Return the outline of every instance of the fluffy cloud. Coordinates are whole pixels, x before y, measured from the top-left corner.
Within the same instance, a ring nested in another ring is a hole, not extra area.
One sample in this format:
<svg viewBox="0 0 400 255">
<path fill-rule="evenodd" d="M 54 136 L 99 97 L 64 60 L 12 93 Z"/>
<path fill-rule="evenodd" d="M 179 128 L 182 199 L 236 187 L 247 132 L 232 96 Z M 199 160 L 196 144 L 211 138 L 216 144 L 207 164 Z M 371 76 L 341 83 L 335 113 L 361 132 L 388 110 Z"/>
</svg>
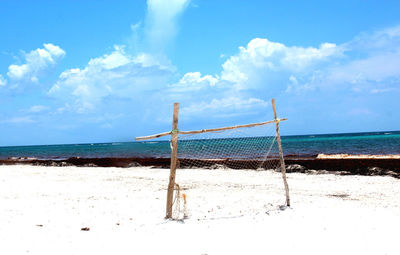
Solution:
<svg viewBox="0 0 400 255">
<path fill-rule="evenodd" d="M 149 44 L 152 51 L 163 51 L 164 47 L 168 45 L 177 33 L 177 20 L 179 16 L 185 9 L 189 5 L 190 0 L 172 0 L 168 1 L 162 0 L 148 0 L 147 3 L 148 8 L 147 12 L 146 23 L 146 31 L 147 43 Z"/>
<path fill-rule="evenodd" d="M 228 97 L 230 98 L 213 99 L 209 102 L 202 102 L 190 105 L 182 109 L 182 113 L 187 113 L 185 114 L 202 112 L 217 111 L 223 111 L 223 109 L 231 109 L 235 110 L 244 109 L 248 109 L 259 106 L 264 107 L 268 106 L 268 102 L 255 98 L 250 98 L 245 100 L 240 98 L 234 97 Z"/>
<path fill-rule="evenodd" d="M 400 26 L 374 32 L 370 34 L 364 33 L 343 44 L 323 43 L 318 47 L 287 46 L 277 42 L 272 42 L 267 39 L 256 38 L 252 40 L 244 47 L 239 47 L 238 53 L 230 57 L 223 63 L 221 73 L 214 75 L 203 75 L 199 72 L 190 72 L 183 75 L 178 82 L 170 85 L 169 96 L 187 106 L 181 112 L 187 116 L 213 116 L 220 115 L 233 117 L 254 112 L 266 106 L 263 99 L 282 96 L 294 99 L 301 92 L 304 98 L 317 94 L 321 97 L 329 98 L 336 93 L 342 93 L 341 95 L 364 92 L 374 95 L 385 93 L 398 93 L 400 89 Z"/>
<path fill-rule="evenodd" d="M 6 79 L 0 74 L 0 86 L 5 86 L 7 83 Z"/>
<path fill-rule="evenodd" d="M 174 0 L 170 1 L 156 0 L 147 0 L 147 13 L 143 28 L 144 34 L 144 46 L 142 48 L 143 52 L 136 53 L 133 55 L 126 53 L 125 46 L 116 46 L 113 52 L 90 60 L 86 66 L 82 68 L 73 68 L 65 71 L 60 74 L 59 78 L 48 92 L 49 96 L 59 99 L 65 105 L 59 108 L 59 112 L 72 111 L 83 113 L 94 110 L 99 106 L 104 106 L 103 101 L 109 98 L 127 98 L 137 101 L 139 94 L 143 95 L 147 91 L 156 91 L 167 86 L 173 74 L 175 74 L 175 68 L 171 65 L 169 60 L 164 54 L 164 50 L 176 35 L 178 25 L 177 21 L 179 16 L 186 8 L 191 0 Z M 136 37 L 141 28 L 141 20 L 131 27 L 132 31 Z"/>
<path fill-rule="evenodd" d="M 400 51 L 390 53 L 383 52 L 379 54 L 362 59 L 356 60 L 346 63 L 341 66 L 332 68 L 329 71 L 329 75 L 327 78 L 330 82 L 341 83 L 362 84 L 371 81 L 377 82 L 381 82 L 386 79 L 395 77 L 400 78 Z"/>
<path fill-rule="evenodd" d="M 214 75 L 189 72 L 179 77 L 174 68 L 165 60 L 155 55 L 143 53 L 132 55 L 126 53 L 123 47 L 117 47 L 110 53 L 90 60 L 84 68 L 75 68 L 64 71 L 47 94 L 65 103 L 58 111 L 62 112 L 67 110 L 82 113 L 94 110 L 98 107 L 106 107 L 105 101 L 109 98 L 127 98 L 139 107 L 138 100 L 143 97 L 150 96 L 160 104 L 168 104 L 173 101 L 180 101 L 183 107 L 181 111 L 183 117 L 198 116 L 227 116 L 234 117 L 264 111 L 267 104 L 264 100 L 284 94 L 308 91 L 331 86 L 336 89 L 345 85 L 356 91 L 361 86 L 373 94 L 399 91 L 392 88 L 400 80 L 399 29 L 392 28 L 372 34 L 359 36 L 351 41 L 340 45 L 329 43 L 323 43 L 318 47 L 287 46 L 277 42 L 272 42 L 267 39 L 255 38 L 244 47 L 239 47 L 238 53 L 227 58 L 220 73 Z M 175 8 L 168 17 L 175 17 L 180 11 Z M 171 83 L 170 80 L 178 77 L 178 81 Z M 184 8 L 186 2 L 182 1 L 180 6 Z M 149 0 L 149 9 L 154 7 L 150 6 L 153 2 Z M 353 55 L 361 56 L 356 59 Z"/>
<path fill-rule="evenodd" d="M 222 73 L 215 75 L 203 75 L 199 72 L 191 72 L 184 74 L 180 80 L 169 87 L 169 96 L 189 106 L 183 108 L 182 114 L 188 116 L 210 115 L 217 116 L 228 116 L 232 117 L 253 113 L 265 108 L 268 104 L 262 99 L 271 98 L 284 91 L 288 83 L 299 84 L 298 77 L 315 73 L 315 69 L 327 64 L 330 60 L 343 57 L 344 49 L 334 44 L 328 43 L 321 44 L 319 48 L 291 47 L 264 39 L 257 38 L 250 41 L 246 47 L 239 47 L 239 53 L 228 58 L 222 66 Z"/>
<path fill-rule="evenodd" d="M 50 44 L 43 44 L 44 48 L 39 48 L 28 53 L 24 54 L 25 63 L 20 65 L 9 65 L 9 70 L 7 74 L 11 80 L 15 81 L 24 80 L 29 80 L 33 82 L 38 82 L 38 75 L 47 68 L 56 64 L 58 60 L 59 60 L 65 56 L 65 51 L 58 46 L 48 43 Z"/>
<path fill-rule="evenodd" d="M 208 86 L 221 87 L 225 87 L 229 90 L 240 90 L 258 89 L 268 87 L 270 89 L 283 84 L 287 86 L 288 80 L 292 82 L 297 81 L 295 76 L 303 76 L 313 74 L 324 65 L 328 65 L 330 60 L 342 58 L 344 55 L 345 48 L 331 43 L 322 43 L 319 48 L 309 47 L 289 47 L 277 42 L 272 42 L 267 39 L 256 38 L 250 41 L 246 47 L 239 47 L 239 53 L 227 59 L 222 66 L 223 70 L 220 74 L 215 76 L 207 75 L 201 76 L 200 72 L 190 72 L 185 74 L 178 83 L 173 84 L 174 91 L 190 91 L 199 90 Z"/>
<path fill-rule="evenodd" d="M 372 34 L 363 34 L 348 43 L 344 44 L 351 52 L 357 53 L 363 57 L 353 59 L 342 65 L 330 69 L 327 81 L 331 83 L 345 83 L 365 85 L 380 83 L 390 84 L 394 82 L 398 84 L 400 81 L 400 26 L 399 26 L 378 31 Z"/>
<path fill-rule="evenodd" d="M 200 72 L 188 72 L 176 83 L 170 86 L 172 90 L 172 91 L 176 92 L 185 91 L 196 91 L 214 86 L 220 81 L 218 76 L 215 77 L 211 75 L 208 75 L 202 76 Z"/>
<path fill-rule="evenodd" d="M 232 94 L 236 95 L 249 91 L 265 93 L 265 96 L 270 97 L 285 92 L 297 92 L 311 90 L 318 88 L 341 88 L 346 87 L 355 91 L 368 90 L 374 93 L 378 91 L 394 91 L 393 87 L 400 82 L 400 26 L 379 30 L 371 34 L 361 34 L 350 41 L 339 45 L 331 43 L 323 43 L 318 47 L 287 46 L 277 42 L 272 42 L 267 39 L 256 38 L 250 41 L 246 47 L 239 47 L 239 52 L 228 58 L 222 66 L 222 70 L 220 74 L 213 76 L 208 75 L 202 76 L 197 72 L 191 72 L 184 75 L 179 82 L 172 85 L 175 92 L 190 92 L 204 89 L 215 90 L 224 87 L 225 94 Z"/>
<path fill-rule="evenodd" d="M 221 79 L 233 82 L 238 89 L 254 88 L 260 86 L 268 86 L 268 81 L 280 80 L 284 77 L 285 81 L 290 75 L 299 74 L 303 75 L 311 72 L 332 58 L 343 56 L 344 48 L 331 43 L 322 43 L 319 48 L 310 47 L 306 48 L 302 47 L 289 47 L 277 42 L 272 42 L 267 39 L 256 38 L 250 41 L 246 47 L 239 47 L 239 53 L 229 58 L 223 65 L 223 70 L 221 74 Z"/>
<path fill-rule="evenodd" d="M 66 108 L 82 113 L 92 110 L 106 97 L 113 97 L 132 98 L 137 97 L 138 93 L 148 90 L 152 90 L 167 83 L 168 78 L 171 72 L 171 67 L 160 64 L 156 59 L 146 54 L 141 54 L 137 56 L 132 56 L 126 53 L 122 47 L 116 46 L 113 52 L 90 60 L 87 65 L 82 69 L 76 68 L 67 70 L 61 73 L 58 80 L 48 92 L 48 95 L 59 99 L 65 102 Z"/>
<path fill-rule="evenodd" d="M 316 71 L 308 75 L 302 75 L 297 83 L 289 82 L 288 92 L 308 90 L 318 88 L 324 88 L 338 90 L 349 89 L 354 92 L 363 92 L 368 91 L 372 93 L 382 93 L 390 91 L 399 91 L 396 88 L 400 82 L 400 26 L 377 31 L 371 34 L 364 33 L 346 43 L 339 46 L 345 49 L 346 53 L 345 57 L 334 63 L 321 67 Z"/>
<path fill-rule="evenodd" d="M 182 78 L 177 83 L 170 85 L 170 92 L 173 97 L 188 102 L 195 102 L 201 100 L 200 103 L 193 103 L 190 107 L 184 108 L 184 112 L 191 113 L 199 113 L 214 110 L 216 115 L 219 110 L 226 115 L 229 109 L 231 115 L 239 115 L 249 109 L 263 108 L 267 104 L 263 100 L 257 98 L 270 98 L 285 90 L 288 82 L 296 84 L 299 82 L 296 76 L 302 76 L 315 73 L 315 69 L 327 64 L 330 60 L 343 57 L 344 48 L 330 43 L 321 44 L 319 48 L 307 47 L 289 47 L 277 42 L 272 42 L 266 39 L 257 38 L 250 41 L 246 47 L 239 47 L 239 53 L 228 58 L 222 66 L 223 70 L 219 75 L 206 75 L 202 76 L 200 72 L 191 72 L 184 74 Z"/>
<path fill-rule="evenodd" d="M 244 114 L 248 115 L 252 111 L 256 111 L 260 109 L 260 108 L 264 109 L 270 104 L 263 100 L 255 98 L 251 98 L 245 99 L 238 97 L 227 97 L 218 99 L 215 98 L 210 101 L 204 101 L 193 103 L 187 106 L 182 108 L 181 112 L 182 118 L 199 117 L 204 117 L 205 115 L 209 117 L 230 117 L 244 115 Z"/>
</svg>

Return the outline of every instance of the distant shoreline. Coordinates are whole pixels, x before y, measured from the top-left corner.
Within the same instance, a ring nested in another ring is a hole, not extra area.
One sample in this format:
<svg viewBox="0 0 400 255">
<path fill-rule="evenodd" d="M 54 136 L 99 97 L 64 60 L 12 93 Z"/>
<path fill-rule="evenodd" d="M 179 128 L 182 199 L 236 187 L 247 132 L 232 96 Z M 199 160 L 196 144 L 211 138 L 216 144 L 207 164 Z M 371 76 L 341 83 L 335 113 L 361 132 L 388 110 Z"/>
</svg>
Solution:
<svg viewBox="0 0 400 255">
<path fill-rule="evenodd" d="M 387 175 L 400 178 L 400 155 L 359 155 L 337 154 L 332 155 L 321 154 L 311 157 L 301 157 L 285 156 L 285 161 L 288 172 L 301 172 L 305 173 L 309 172 L 322 173 L 350 174 L 363 175 Z M 169 168 L 170 162 L 170 158 L 135 157 L 127 158 L 114 157 L 94 158 L 87 158 L 74 157 L 67 159 L 47 159 L 25 158 L 12 158 L 0 160 L 0 165 L 22 165 L 52 166 L 103 167 L 120 167 L 125 168 L 130 167 L 147 166 L 163 168 Z M 206 169 L 214 169 L 219 166 L 234 169 L 248 169 L 248 165 L 251 160 L 241 159 L 197 159 Z M 271 158 L 270 161 L 279 161 L 279 158 Z M 180 159 L 182 163 L 188 159 Z"/>
</svg>

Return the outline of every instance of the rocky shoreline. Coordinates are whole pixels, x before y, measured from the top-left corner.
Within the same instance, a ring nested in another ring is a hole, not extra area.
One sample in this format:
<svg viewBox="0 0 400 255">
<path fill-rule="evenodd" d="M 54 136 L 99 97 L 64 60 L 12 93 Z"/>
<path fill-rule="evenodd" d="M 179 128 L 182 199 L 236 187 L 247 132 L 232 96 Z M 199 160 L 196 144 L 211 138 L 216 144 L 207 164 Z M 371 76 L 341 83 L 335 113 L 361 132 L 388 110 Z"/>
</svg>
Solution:
<svg viewBox="0 0 400 255">
<path fill-rule="evenodd" d="M 333 157 L 324 158 L 318 157 L 285 157 L 285 160 L 287 172 L 296 172 L 314 174 L 332 173 L 344 175 L 382 175 L 391 176 L 396 178 L 400 178 L 400 159 L 396 158 L 379 158 L 371 156 L 370 158 L 362 157 L 343 157 L 345 158 Z M 139 158 L 135 157 L 131 158 L 84 158 L 74 157 L 67 159 L 47 159 L 25 158 L 11 158 L 0 160 L 0 165 L 19 165 L 56 166 L 63 167 L 67 166 L 90 167 L 129 167 L 148 166 L 160 168 L 169 168 L 170 158 Z M 192 166 L 194 162 L 200 164 L 207 169 L 227 168 L 236 169 L 248 169 L 250 160 L 217 159 L 213 160 L 190 160 Z M 187 159 L 180 159 L 181 164 L 181 168 L 191 168 L 185 167 Z M 277 164 L 280 159 L 271 159 L 270 162 L 275 160 Z"/>
</svg>

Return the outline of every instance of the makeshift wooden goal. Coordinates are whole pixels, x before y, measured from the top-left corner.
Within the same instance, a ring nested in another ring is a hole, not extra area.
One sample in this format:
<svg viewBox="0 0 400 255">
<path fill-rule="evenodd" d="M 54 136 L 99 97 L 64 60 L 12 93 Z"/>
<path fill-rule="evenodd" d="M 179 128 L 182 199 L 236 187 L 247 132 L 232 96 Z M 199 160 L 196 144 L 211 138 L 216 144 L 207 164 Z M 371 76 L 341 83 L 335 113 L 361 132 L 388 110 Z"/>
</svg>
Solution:
<svg viewBox="0 0 400 255">
<path fill-rule="evenodd" d="M 286 118 L 280 119 L 277 116 L 275 104 L 275 100 L 272 98 L 272 106 L 274 114 L 274 119 L 270 121 L 241 125 L 225 127 L 210 129 L 206 129 L 190 131 L 180 131 L 178 128 L 178 123 L 179 103 L 174 103 L 173 119 L 172 124 L 172 130 L 170 131 L 148 136 L 138 137 L 134 140 L 139 141 L 148 140 L 170 135 L 171 147 L 171 155 L 170 172 L 167 195 L 166 214 L 165 218 L 169 219 L 172 217 L 173 197 L 174 189 L 176 186 L 175 179 L 176 175 L 176 171 L 178 163 L 178 135 L 187 135 L 221 131 L 230 130 L 260 126 L 271 124 L 275 123 L 276 135 L 276 139 L 278 144 L 279 152 L 279 159 L 282 176 L 285 190 L 286 200 L 286 205 L 290 207 L 289 189 L 288 184 L 286 178 L 286 170 L 284 161 L 280 135 L 279 130 L 279 122 L 287 120 Z"/>
</svg>

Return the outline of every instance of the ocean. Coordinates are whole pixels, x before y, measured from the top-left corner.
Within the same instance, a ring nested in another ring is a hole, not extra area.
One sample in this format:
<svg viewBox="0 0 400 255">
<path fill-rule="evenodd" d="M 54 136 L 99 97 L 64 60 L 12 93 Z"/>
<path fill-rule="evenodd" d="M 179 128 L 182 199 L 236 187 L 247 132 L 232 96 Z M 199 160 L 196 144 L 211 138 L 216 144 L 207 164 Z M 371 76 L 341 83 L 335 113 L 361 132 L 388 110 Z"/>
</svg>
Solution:
<svg viewBox="0 0 400 255">
<path fill-rule="evenodd" d="M 282 144 L 284 155 L 296 157 L 310 157 L 321 153 L 328 154 L 337 154 L 341 153 L 352 154 L 366 154 L 370 155 L 383 154 L 400 154 L 400 131 L 391 131 L 389 132 L 378 132 L 335 134 L 311 135 L 282 136 Z M 15 158 L 22 158 L 27 157 L 41 159 L 67 159 L 72 157 L 89 158 L 102 158 L 106 157 L 119 158 L 147 157 L 160 158 L 166 158 L 170 157 L 170 146 L 168 141 L 147 141 L 143 142 L 102 143 L 86 144 L 45 145 L 35 146 L 14 146 L 0 147 L 0 159 Z M 222 148 L 236 144 L 235 148 L 240 148 L 229 153 L 223 157 L 237 157 L 246 158 L 254 155 L 262 157 L 259 147 L 257 143 L 264 141 L 260 138 L 256 139 L 249 137 L 248 138 L 232 139 L 217 139 L 212 142 L 214 146 Z M 202 140 L 193 141 L 190 147 L 181 142 L 180 153 L 190 158 L 190 151 L 198 151 L 211 142 Z M 241 144 L 253 144 L 249 147 L 239 146 Z M 271 139 L 270 137 L 266 137 L 265 139 Z"/>
</svg>

